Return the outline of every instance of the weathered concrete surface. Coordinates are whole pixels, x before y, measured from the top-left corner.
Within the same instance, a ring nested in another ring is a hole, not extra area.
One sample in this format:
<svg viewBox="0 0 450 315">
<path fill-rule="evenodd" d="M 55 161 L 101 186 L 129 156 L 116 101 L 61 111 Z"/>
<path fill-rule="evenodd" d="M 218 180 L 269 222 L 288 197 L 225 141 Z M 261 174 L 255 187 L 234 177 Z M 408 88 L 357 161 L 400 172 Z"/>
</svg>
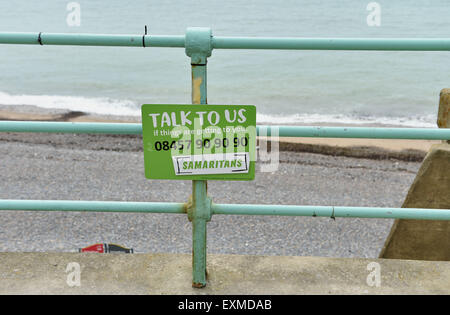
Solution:
<svg viewBox="0 0 450 315">
<path fill-rule="evenodd" d="M 450 89 L 442 89 L 440 93 L 440 100 L 438 114 L 438 118 L 437 123 L 439 128 L 450 128 Z"/>
<path fill-rule="evenodd" d="M 437 124 L 439 128 L 450 128 L 450 89 L 442 89 L 440 93 L 440 98 L 438 114 Z M 441 141 L 445 143 L 450 143 L 450 140 L 445 141 L 445 140 Z"/>
<path fill-rule="evenodd" d="M 450 262 L 409 261 L 397 260 L 306 257 L 208 255 L 208 286 L 203 289 L 192 289 L 191 284 L 191 256 L 175 254 L 138 254 L 38 253 L 0 253 L 0 294 L 450 294 Z M 67 270 L 68 263 L 77 262 L 80 267 L 80 286 L 71 287 L 66 283 L 74 269 Z M 380 286 L 368 285 L 367 278 L 372 279 L 370 274 L 376 272 L 368 263 L 378 262 L 380 269 Z"/>
<path fill-rule="evenodd" d="M 380 258 L 412 259 L 440 261 L 450 261 L 450 221 L 410 220 L 405 220 L 396 220 L 387 239 L 384 247 L 380 254 Z M 407 208 L 419 208 L 450 209 L 450 144 L 442 144 L 433 146 L 427 155 L 410 189 L 402 207 Z"/>
</svg>

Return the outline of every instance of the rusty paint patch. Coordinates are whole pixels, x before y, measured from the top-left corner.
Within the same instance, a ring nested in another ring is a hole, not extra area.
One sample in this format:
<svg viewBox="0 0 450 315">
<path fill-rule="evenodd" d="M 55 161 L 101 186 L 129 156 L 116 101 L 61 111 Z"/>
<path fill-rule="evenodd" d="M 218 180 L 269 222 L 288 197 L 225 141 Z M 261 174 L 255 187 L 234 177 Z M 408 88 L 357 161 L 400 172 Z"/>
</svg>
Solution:
<svg viewBox="0 0 450 315">
<path fill-rule="evenodd" d="M 188 219 L 191 223 L 193 219 L 193 207 L 194 207 L 192 195 L 190 195 L 188 199 L 188 202 L 184 204 L 185 208 L 184 208 L 188 216 Z"/>
<path fill-rule="evenodd" d="M 183 206 L 183 212 L 186 213 L 188 212 L 189 203 L 184 203 Z"/>
<path fill-rule="evenodd" d="M 197 78 L 193 78 L 192 85 L 192 103 L 195 104 L 200 104 L 201 102 L 201 85 L 203 81 L 201 76 Z"/>
<path fill-rule="evenodd" d="M 205 284 L 199 283 L 193 282 L 192 285 L 193 288 L 203 288 L 207 285 Z"/>
</svg>

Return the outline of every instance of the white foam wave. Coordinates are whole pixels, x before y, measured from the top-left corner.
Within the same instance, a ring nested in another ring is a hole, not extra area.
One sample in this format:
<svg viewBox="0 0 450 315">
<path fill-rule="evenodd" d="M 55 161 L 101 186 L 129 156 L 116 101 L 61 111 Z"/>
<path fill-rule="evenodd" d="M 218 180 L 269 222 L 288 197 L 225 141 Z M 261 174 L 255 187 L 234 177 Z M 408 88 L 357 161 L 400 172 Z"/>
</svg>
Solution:
<svg viewBox="0 0 450 315">
<path fill-rule="evenodd" d="M 51 95 L 12 95 L 4 92 L 0 92 L 0 105 L 29 105 L 49 109 L 64 109 L 102 115 L 125 116 L 140 116 L 140 105 L 130 100 L 119 100 L 102 97 L 86 97 Z M 320 124 L 324 123 L 335 124 L 370 124 L 389 125 L 409 127 L 424 127 L 431 128 L 436 127 L 436 116 L 432 115 L 409 117 L 390 117 L 345 115 L 300 114 L 286 115 L 278 115 L 257 113 L 257 124 Z"/>
<path fill-rule="evenodd" d="M 257 115 L 257 123 L 260 124 L 320 124 L 324 123 L 335 124 L 368 125 L 389 125 L 403 127 L 432 128 L 437 128 L 435 115 L 431 115 L 410 117 L 392 117 L 370 116 L 363 116 L 365 117 L 350 115 L 333 115 L 311 114 L 279 115 L 271 115 L 259 113 Z"/>
<path fill-rule="evenodd" d="M 49 109 L 65 109 L 75 111 L 80 111 L 88 113 L 106 115 L 135 116 L 140 115 L 140 109 L 135 103 L 129 100 L 116 100 L 102 97 L 100 98 L 92 98 L 73 96 L 45 95 L 11 95 L 0 91 L 0 104 L 5 105 L 14 105 L 18 106 L 23 105 L 29 105 Z"/>
</svg>

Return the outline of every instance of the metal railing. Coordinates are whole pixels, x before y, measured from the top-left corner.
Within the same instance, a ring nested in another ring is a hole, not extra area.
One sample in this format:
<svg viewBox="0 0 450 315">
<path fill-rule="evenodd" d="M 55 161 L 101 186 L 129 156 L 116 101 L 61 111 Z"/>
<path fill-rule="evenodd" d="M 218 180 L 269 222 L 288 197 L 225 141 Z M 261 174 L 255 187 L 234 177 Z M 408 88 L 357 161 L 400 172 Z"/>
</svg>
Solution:
<svg viewBox="0 0 450 315">
<path fill-rule="evenodd" d="M 191 58 L 192 72 L 192 81 L 201 82 L 192 86 L 192 104 L 206 104 L 207 88 L 206 69 L 207 59 L 211 54 L 213 49 L 278 49 L 301 50 L 374 50 L 397 51 L 450 51 L 450 39 L 397 39 L 321 38 L 268 38 L 226 37 L 212 36 L 210 28 L 188 28 L 184 36 L 128 35 L 28 33 L 0 33 L 0 44 L 57 45 L 150 47 L 172 47 L 185 48 L 187 56 Z M 262 215 L 340 217 L 443 220 L 450 220 L 450 209 L 438 209 L 358 207 L 233 204 L 215 204 L 207 194 L 206 181 L 194 180 L 192 196 L 187 203 L 79 201 L 19 200 L 0 200 L 0 210 L 53 211 L 133 212 L 144 213 L 164 213 L 187 214 L 193 226 L 193 247 L 192 274 L 194 287 L 204 287 L 206 283 L 206 225 L 213 214 L 242 215 Z M 257 134 L 271 135 L 273 128 L 277 128 L 278 136 L 283 137 L 361 138 L 450 140 L 450 129 L 414 128 L 331 127 L 297 126 L 257 126 Z M 0 121 L 0 132 L 38 132 L 124 134 L 142 134 L 142 124 L 124 123 L 92 123 Z"/>
</svg>

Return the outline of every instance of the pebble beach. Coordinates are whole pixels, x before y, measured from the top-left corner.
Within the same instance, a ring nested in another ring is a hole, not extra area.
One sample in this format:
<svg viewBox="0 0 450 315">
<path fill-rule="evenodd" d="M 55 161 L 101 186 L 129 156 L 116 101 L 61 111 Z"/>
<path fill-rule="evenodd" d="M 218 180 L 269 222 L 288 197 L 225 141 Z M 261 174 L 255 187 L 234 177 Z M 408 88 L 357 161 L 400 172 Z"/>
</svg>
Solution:
<svg viewBox="0 0 450 315">
<path fill-rule="evenodd" d="M 0 133 L 0 199 L 139 201 L 186 202 L 192 190 L 190 181 L 169 181 L 147 180 L 144 175 L 142 140 L 141 136 L 8 133 Z M 208 181 L 208 192 L 215 203 L 231 203 L 344 206 L 400 207 L 420 166 L 420 160 L 406 158 L 396 159 L 388 154 L 371 156 L 351 157 L 318 150 L 311 152 L 289 150 L 280 152 L 280 162 L 278 170 L 272 173 L 262 173 L 257 166 L 256 180 L 248 182 Z M 41 252 L 76 252 L 80 248 L 96 243 L 116 243 L 133 249 L 137 253 L 191 253 L 191 225 L 186 215 L 105 213 L 2 211 L 0 218 L 0 251 Z M 291 217 L 215 215 L 208 224 L 208 252 L 226 254 L 349 257 L 377 258 L 394 220 L 380 219 L 366 219 Z M 119 121 L 133 121 L 128 117 L 91 117 L 87 115 L 39 110 L 22 112 L 3 106 L 0 110 L 0 119 L 5 120 Z M 425 154 L 426 143 L 421 142 L 416 151 Z M 391 152 L 389 148 L 372 147 L 372 151 Z M 319 149 L 323 142 L 314 145 Z"/>
</svg>

